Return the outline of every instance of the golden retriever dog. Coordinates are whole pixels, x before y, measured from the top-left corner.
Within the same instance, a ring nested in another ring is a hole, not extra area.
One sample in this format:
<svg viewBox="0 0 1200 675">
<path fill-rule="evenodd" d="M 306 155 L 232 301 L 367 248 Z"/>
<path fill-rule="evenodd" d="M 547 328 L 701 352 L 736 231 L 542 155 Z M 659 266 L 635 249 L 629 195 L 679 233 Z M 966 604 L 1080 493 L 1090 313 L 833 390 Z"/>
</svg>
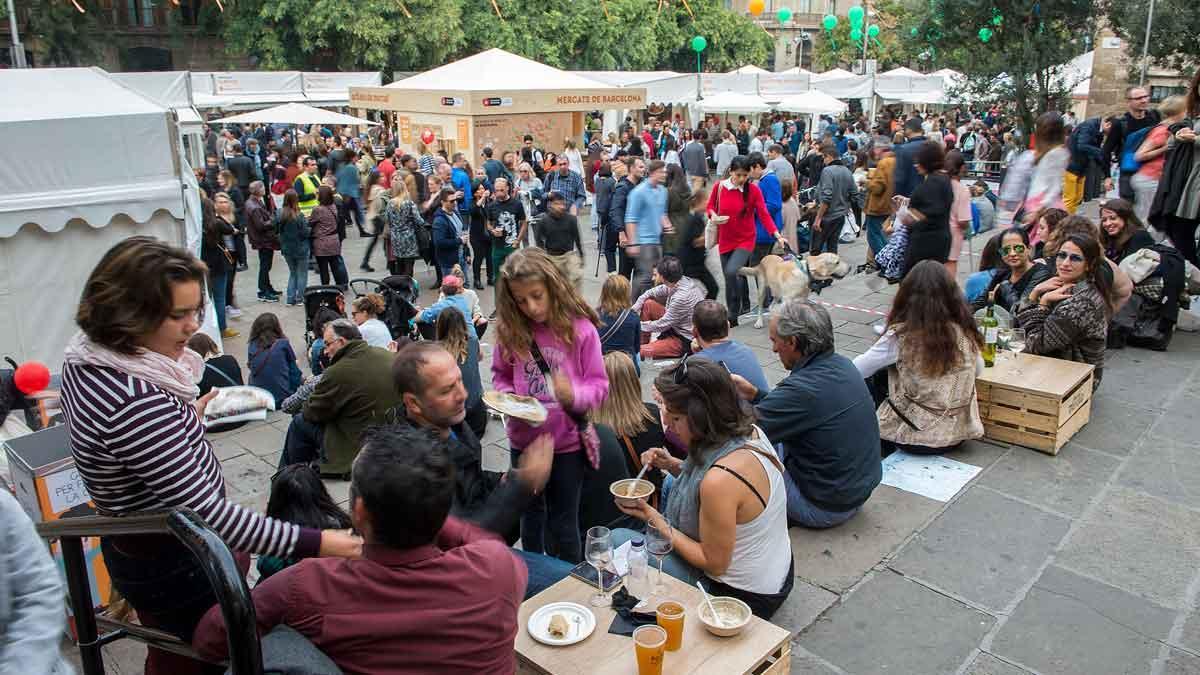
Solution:
<svg viewBox="0 0 1200 675">
<path fill-rule="evenodd" d="M 807 256 L 801 259 L 786 259 L 778 255 L 766 255 L 755 267 L 742 267 L 737 274 L 746 277 L 755 277 L 758 290 L 757 315 L 754 327 L 759 329 L 763 328 L 763 312 L 767 289 L 771 291 L 775 302 L 796 298 L 807 298 L 814 289 L 819 293 L 825 284 L 816 283 L 846 277 L 851 267 L 836 254 L 827 252 L 814 256 Z"/>
</svg>

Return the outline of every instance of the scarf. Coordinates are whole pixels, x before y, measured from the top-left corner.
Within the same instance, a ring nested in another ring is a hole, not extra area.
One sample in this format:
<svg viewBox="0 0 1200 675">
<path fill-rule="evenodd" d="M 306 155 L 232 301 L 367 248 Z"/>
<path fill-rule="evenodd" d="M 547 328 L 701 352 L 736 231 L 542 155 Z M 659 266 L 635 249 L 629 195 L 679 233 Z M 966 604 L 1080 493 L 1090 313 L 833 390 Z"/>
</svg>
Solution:
<svg viewBox="0 0 1200 675">
<path fill-rule="evenodd" d="M 88 365 L 112 368 L 126 374 L 146 381 L 187 402 L 196 400 L 199 393 L 197 385 L 204 373 L 204 362 L 197 352 L 187 347 L 178 360 L 143 349 L 133 355 L 122 354 L 94 342 L 81 331 L 71 339 L 64 352 L 65 362 L 75 365 Z"/>
</svg>

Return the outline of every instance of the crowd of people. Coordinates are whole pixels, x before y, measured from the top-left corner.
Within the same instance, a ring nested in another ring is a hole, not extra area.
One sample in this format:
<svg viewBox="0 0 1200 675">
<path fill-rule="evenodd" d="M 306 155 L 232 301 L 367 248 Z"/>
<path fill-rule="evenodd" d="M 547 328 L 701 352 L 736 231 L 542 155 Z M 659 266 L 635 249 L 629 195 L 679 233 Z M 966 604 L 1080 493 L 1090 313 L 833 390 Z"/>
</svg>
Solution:
<svg viewBox="0 0 1200 675">
<path fill-rule="evenodd" d="M 383 136 L 355 139 L 313 128 L 296 137 L 269 126 L 213 134 L 208 166 L 197 175 L 206 191 L 201 257 L 142 236 L 126 239 L 105 254 L 84 287 L 63 371 L 62 403 L 76 465 L 100 513 L 122 515 L 170 507 L 191 507 L 224 538 L 244 569 L 256 554 L 261 577 L 252 594 L 266 659 L 299 658 L 346 672 L 513 671 L 518 605 L 569 574 L 583 556 L 583 534 L 594 525 L 612 525 L 617 544 L 650 527 L 670 535 L 667 574 L 746 601 L 756 615 L 769 619 L 787 598 L 795 576 L 789 527 L 835 528 L 858 515 L 882 479 L 881 458 L 894 451 L 941 455 L 983 434 L 974 384 L 985 363 L 973 312 L 992 304 L 1027 333 L 1027 352 L 1092 364 L 1099 387 L 1106 347 L 1136 344 L 1166 349 L 1194 247 L 1200 177 L 1198 78 L 1184 98 L 1164 101 L 1160 121 L 1136 87 L 1122 118 L 1069 124 L 1056 112 L 1043 114 L 1027 140 L 1005 124 L 999 109 L 819 122 L 815 129 L 780 115 L 721 128 L 711 119 L 689 130 L 677 119 L 624 124 L 606 138 L 590 128 L 585 142 L 548 153 L 527 136 L 519 149 L 484 148 L 477 170 L 462 153 L 403 152 Z M 367 271 L 379 236 L 391 274 L 413 276 L 420 258 L 432 273 L 440 297 L 412 319 L 423 339 L 396 338 L 382 296 L 370 294 L 315 314 L 307 379 L 275 313 L 261 313 L 251 326 L 245 370 L 199 331 L 209 295 L 224 337 L 238 309 L 232 277 L 248 269 L 244 237 L 258 254 L 258 300 L 278 302 L 269 274 L 276 249 L 289 267 L 286 303 L 301 304 L 312 263 L 325 284 L 349 283 L 341 246 L 351 221 L 369 241 L 360 269 Z M 772 386 L 754 353 L 730 331 L 751 304 L 744 269 L 777 252 L 837 253 L 838 238 L 858 223 L 870 247 L 862 269 L 899 285 L 876 343 L 854 360 L 837 354 L 832 319 L 821 303 L 779 297 L 766 330 L 785 377 Z M 176 635 L 214 663 L 226 657 L 226 626 L 198 561 L 170 537 L 114 536 L 101 540 L 109 576 L 144 624 Z M 206 429 L 204 410 L 221 388 L 245 382 L 263 387 L 291 417 L 265 514 L 232 502 Z M 544 424 L 504 420 L 512 467 L 505 475 L 483 469 L 481 440 L 490 421 L 483 402 L 485 366 L 494 391 L 534 398 L 547 410 Z M 583 296 L 587 215 L 608 274 L 596 303 Z M 658 489 L 653 500 L 615 503 L 608 486 L 645 468 Z M 1102 202 L 1098 224 L 1074 212 L 1106 182 L 1090 162 L 1115 171 L 1123 197 Z M 146 673 L 206 672 L 207 666 L 152 647 Z M 957 265 L 966 237 L 988 232 L 979 267 L 960 286 Z M 645 393 L 639 380 L 643 361 L 674 358 Z M 999 196 L 965 176 L 1004 166 Z M 333 503 L 321 478 L 350 482 L 348 509 Z M 484 317 L 477 292 L 491 284 L 495 311 Z M 493 342 L 489 364 L 479 341 L 486 331 Z"/>
</svg>

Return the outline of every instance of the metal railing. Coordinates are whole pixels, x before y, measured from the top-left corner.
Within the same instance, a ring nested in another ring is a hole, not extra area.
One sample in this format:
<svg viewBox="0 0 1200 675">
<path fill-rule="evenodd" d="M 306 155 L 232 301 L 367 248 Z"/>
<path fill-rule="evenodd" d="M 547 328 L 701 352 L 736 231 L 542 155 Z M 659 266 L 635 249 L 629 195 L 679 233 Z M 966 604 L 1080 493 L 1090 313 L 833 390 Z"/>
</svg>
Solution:
<svg viewBox="0 0 1200 675">
<path fill-rule="evenodd" d="M 94 516 L 69 518 L 37 525 L 41 538 L 59 540 L 64 560 L 69 596 L 74 613 L 77 642 L 85 675 L 105 675 L 101 647 L 119 639 L 130 638 L 156 648 L 204 661 L 189 645 L 171 633 L 95 615 L 83 538 L 127 535 L 172 534 L 195 555 L 213 589 L 227 628 L 230 658 L 228 663 L 234 675 L 262 675 L 263 666 L 254 608 L 246 582 L 226 544 L 199 516 L 189 509 L 174 510 L 117 518 Z"/>
</svg>

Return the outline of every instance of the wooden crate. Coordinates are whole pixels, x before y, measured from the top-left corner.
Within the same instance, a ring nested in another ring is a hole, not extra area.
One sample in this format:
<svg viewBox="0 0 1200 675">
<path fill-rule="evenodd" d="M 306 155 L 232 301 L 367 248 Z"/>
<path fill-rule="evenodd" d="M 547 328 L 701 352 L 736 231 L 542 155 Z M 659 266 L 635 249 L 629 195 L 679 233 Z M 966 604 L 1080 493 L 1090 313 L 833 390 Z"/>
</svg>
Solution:
<svg viewBox="0 0 1200 675">
<path fill-rule="evenodd" d="M 1089 421 L 1093 386 L 1093 365 L 1026 354 L 1001 353 L 994 367 L 987 368 L 976 382 L 979 410 L 987 438 L 1032 448 L 1055 455 L 1068 440 Z"/>
</svg>

